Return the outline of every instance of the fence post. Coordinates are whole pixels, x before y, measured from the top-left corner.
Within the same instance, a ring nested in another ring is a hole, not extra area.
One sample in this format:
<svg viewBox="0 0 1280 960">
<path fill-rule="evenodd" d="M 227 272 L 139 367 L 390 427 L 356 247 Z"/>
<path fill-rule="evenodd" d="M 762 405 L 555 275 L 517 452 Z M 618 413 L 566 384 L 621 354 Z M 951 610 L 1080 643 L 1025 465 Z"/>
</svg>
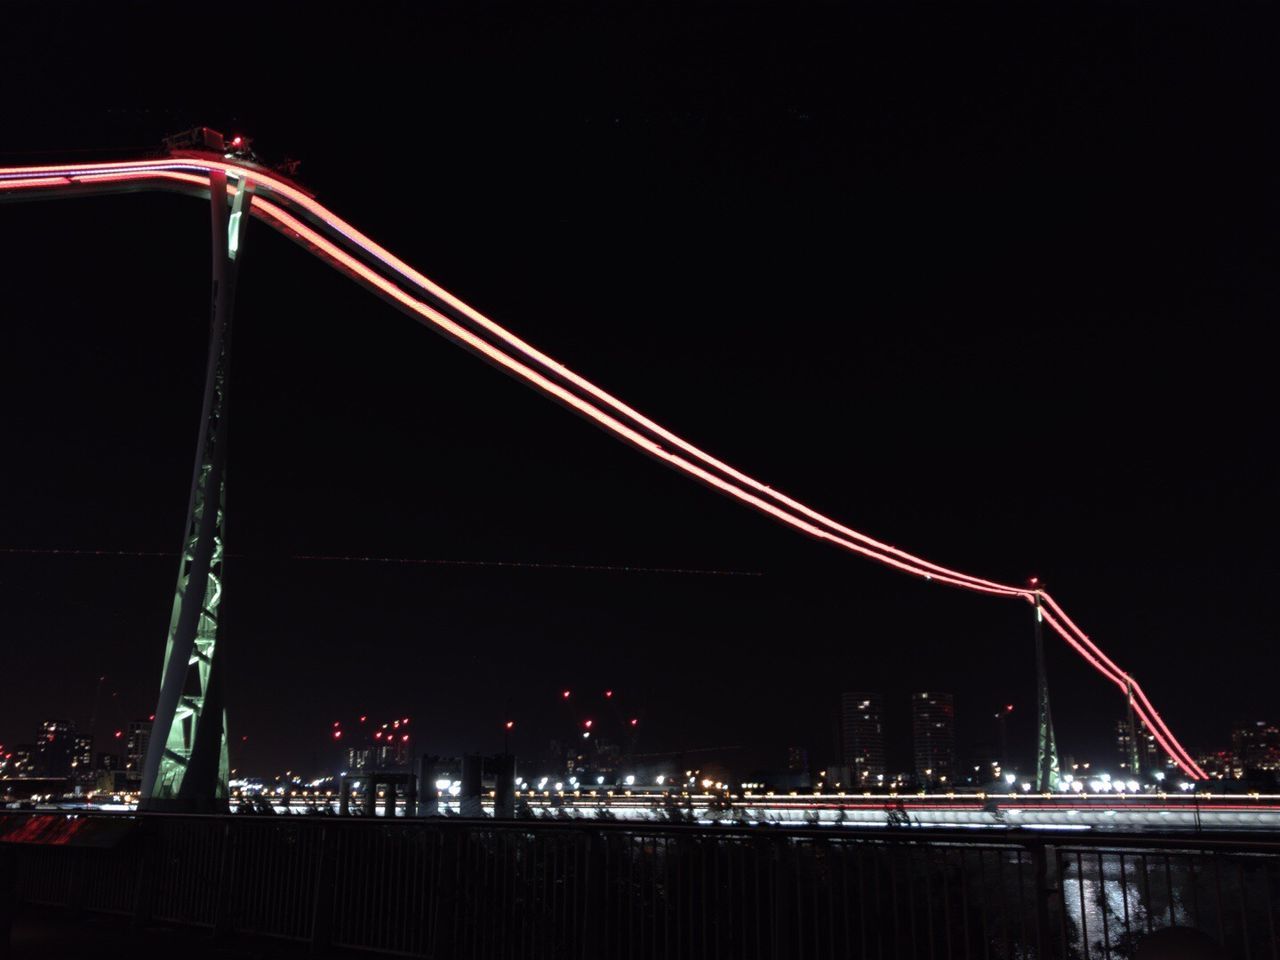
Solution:
<svg viewBox="0 0 1280 960">
<path fill-rule="evenodd" d="M 328 955 L 333 935 L 333 912 L 336 902 L 337 826 L 327 823 L 321 830 L 319 863 L 313 896 L 313 917 L 310 951 L 313 956 Z"/>
<path fill-rule="evenodd" d="M 0 843 L 0 960 L 8 960 L 12 955 L 12 930 L 16 904 L 16 890 L 17 856 L 12 844 Z"/>
<path fill-rule="evenodd" d="M 1037 841 L 1031 848 L 1032 859 L 1035 879 L 1035 900 L 1037 935 L 1037 956 L 1046 957 L 1050 955 L 1054 936 L 1052 923 L 1059 915 L 1056 900 L 1060 888 L 1057 865 L 1057 851 L 1052 845 Z"/>
<path fill-rule="evenodd" d="M 223 943 L 230 937 L 233 927 L 231 912 L 231 893 L 232 889 L 231 870 L 234 838 L 232 833 L 231 820 L 227 816 L 222 823 L 222 838 L 215 892 L 213 939 L 215 943 Z"/>
<path fill-rule="evenodd" d="M 150 922 L 153 905 L 155 881 L 159 856 L 159 839 L 157 835 L 157 820 L 142 815 L 138 832 L 138 839 L 141 849 L 138 859 L 138 869 L 132 925 L 137 930 Z"/>
<path fill-rule="evenodd" d="M 583 909 L 579 955 L 584 960 L 591 960 L 604 955 L 603 933 L 605 902 L 605 863 L 604 846 L 609 840 L 597 830 L 589 829 L 585 832 L 585 849 L 583 853 L 583 868 L 580 880 Z"/>
</svg>

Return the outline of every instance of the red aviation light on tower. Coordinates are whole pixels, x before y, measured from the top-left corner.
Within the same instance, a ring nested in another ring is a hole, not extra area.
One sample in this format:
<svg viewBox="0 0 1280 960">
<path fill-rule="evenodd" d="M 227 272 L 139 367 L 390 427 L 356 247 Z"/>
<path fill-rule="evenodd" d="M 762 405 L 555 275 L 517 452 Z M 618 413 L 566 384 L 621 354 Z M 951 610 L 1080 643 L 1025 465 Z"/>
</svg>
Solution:
<svg viewBox="0 0 1280 960">
<path fill-rule="evenodd" d="M 114 733 L 114 738 L 119 739 L 123 737 L 123 731 L 117 729 Z"/>
<path fill-rule="evenodd" d="M 333 732 L 333 739 L 337 740 L 342 738 L 342 731 L 336 728 Z"/>
<path fill-rule="evenodd" d="M 571 695 L 571 691 L 567 689 L 562 691 L 562 700 L 568 700 Z"/>
<path fill-rule="evenodd" d="M 638 718 L 632 718 L 629 722 L 631 727 L 636 727 L 638 724 Z"/>
<path fill-rule="evenodd" d="M 367 715 L 361 715 L 359 718 L 359 722 L 364 724 L 367 720 Z"/>
<path fill-rule="evenodd" d="M 409 740 L 409 735 L 407 734 L 403 734 L 401 740 L 402 738 L 402 742 L 407 743 Z"/>
<path fill-rule="evenodd" d="M 613 689 L 605 690 L 604 695 L 607 700 L 613 697 Z"/>
<path fill-rule="evenodd" d="M 510 720 L 506 721 L 504 726 L 507 731 L 511 731 L 514 727 L 514 721 Z"/>
<path fill-rule="evenodd" d="M 584 727 L 589 730 L 593 725 L 593 720 L 589 719 L 584 721 Z"/>
</svg>

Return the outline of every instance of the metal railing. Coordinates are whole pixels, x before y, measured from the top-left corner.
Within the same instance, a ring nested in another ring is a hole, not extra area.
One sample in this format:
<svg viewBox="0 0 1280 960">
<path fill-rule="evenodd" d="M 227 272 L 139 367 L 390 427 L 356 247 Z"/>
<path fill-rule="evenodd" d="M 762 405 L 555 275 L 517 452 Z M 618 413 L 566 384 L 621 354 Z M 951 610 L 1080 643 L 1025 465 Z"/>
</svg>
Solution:
<svg viewBox="0 0 1280 960">
<path fill-rule="evenodd" d="M 915 829 L 780 829 L 764 827 L 303 817 L 114 815 L 109 840 L 95 840 L 93 831 L 51 842 L 35 829 L 14 830 L 16 818 L 65 815 L 0 815 L 0 835 L 27 839 L 0 844 L 15 900 L 206 928 L 214 935 L 254 934 L 398 955 L 493 958 L 827 958 L 1123 958 L 1133 956 L 1143 936 L 1169 926 L 1199 927 L 1235 957 L 1276 959 L 1280 952 L 1276 924 L 1280 844 L 1263 835 L 1167 837 L 1010 831 L 998 835 Z"/>
</svg>

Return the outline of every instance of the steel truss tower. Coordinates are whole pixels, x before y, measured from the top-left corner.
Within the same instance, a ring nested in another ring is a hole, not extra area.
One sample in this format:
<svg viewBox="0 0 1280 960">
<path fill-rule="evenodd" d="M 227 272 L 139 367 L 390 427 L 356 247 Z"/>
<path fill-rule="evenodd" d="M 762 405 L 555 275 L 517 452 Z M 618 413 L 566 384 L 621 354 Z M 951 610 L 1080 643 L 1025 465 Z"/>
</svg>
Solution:
<svg viewBox="0 0 1280 960">
<path fill-rule="evenodd" d="M 1037 591 L 1035 610 L 1035 649 L 1037 673 L 1037 740 L 1035 789 L 1039 792 L 1054 791 L 1059 787 L 1060 768 L 1051 714 L 1044 651 L 1042 626 L 1043 615 Z"/>
<path fill-rule="evenodd" d="M 222 171 L 212 171 L 210 181 L 212 249 L 211 327 L 201 422 L 181 560 L 168 633 L 159 695 L 143 773 L 141 803 L 143 809 L 198 811 L 225 809 L 228 796 L 228 760 L 225 709 L 223 703 L 223 658 L 219 656 L 219 614 L 223 582 L 229 371 L 231 327 L 242 226 L 248 219 L 252 183 L 241 179 L 228 211 L 227 177 Z"/>
</svg>

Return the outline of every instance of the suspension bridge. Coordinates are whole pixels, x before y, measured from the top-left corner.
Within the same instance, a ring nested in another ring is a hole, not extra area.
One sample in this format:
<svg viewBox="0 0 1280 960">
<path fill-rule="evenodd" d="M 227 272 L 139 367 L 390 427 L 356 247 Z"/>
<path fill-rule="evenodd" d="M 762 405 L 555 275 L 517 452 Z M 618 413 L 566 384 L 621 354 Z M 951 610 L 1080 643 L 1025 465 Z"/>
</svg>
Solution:
<svg viewBox="0 0 1280 960">
<path fill-rule="evenodd" d="M 1057 751 L 1043 663 L 1044 624 L 1126 698 L 1133 723 L 1140 723 L 1188 780 L 1207 777 L 1170 729 L 1133 675 L 1110 658 L 1035 578 L 1025 584 L 1004 583 L 947 567 L 854 529 L 717 458 L 647 416 L 466 303 L 354 227 L 281 172 L 258 162 L 240 137 L 229 138 L 203 127 L 182 137 L 169 139 L 166 155 L 127 160 L 0 168 L 0 201 L 30 201 L 159 190 L 175 191 L 210 203 L 212 248 L 211 326 L 201 422 L 183 545 L 164 657 L 153 735 L 143 771 L 142 804 L 145 809 L 195 812 L 224 810 L 228 796 L 227 735 L 219 651 L 219 609 L 222 587 L 229 364 L 237 271 L 244 256 L 247 224 L 254 219 L 290 238 L 324 263 L 430 329 L 642 453 L 697 482 L 807 536 L 911 576 L 940 585 L 1026 603 L 1033 609 L 1039 673 L 1036 790 L 1054 790 L 1058 773 Z"/>
</svg>

